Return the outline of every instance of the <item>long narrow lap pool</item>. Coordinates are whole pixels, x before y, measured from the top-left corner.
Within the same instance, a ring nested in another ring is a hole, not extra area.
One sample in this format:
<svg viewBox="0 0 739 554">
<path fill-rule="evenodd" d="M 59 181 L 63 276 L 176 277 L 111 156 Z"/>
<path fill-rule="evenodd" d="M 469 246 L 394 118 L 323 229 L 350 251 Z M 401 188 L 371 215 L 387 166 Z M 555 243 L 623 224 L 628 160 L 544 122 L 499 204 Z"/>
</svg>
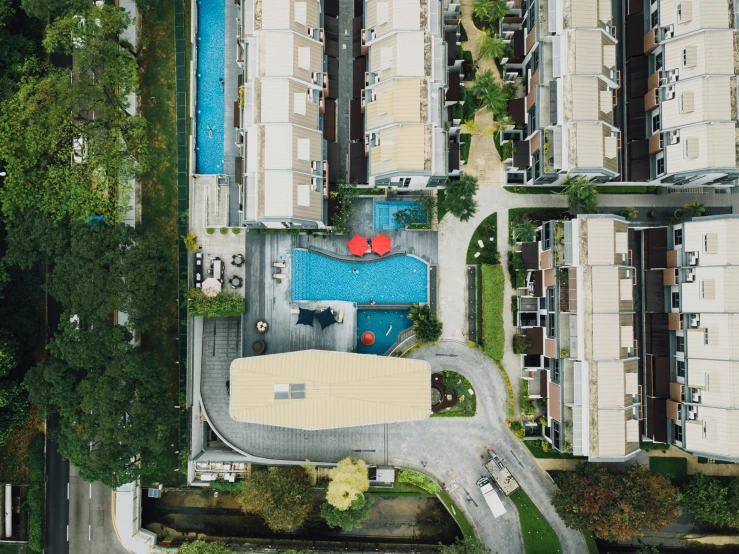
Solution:
<svg viewBox="0 0 739 554">
<path fill-rule="evenodd" d="M 224 95 L 223 84 L 219 81 L 224 78 L 225 56 L 225 0 L 198 0 L 198 31 L 197 35 L 198 47 L 197 80 L 197 119 L 196 172 L 202 174 L 223 174 L 224 140 Z"/>
<path fill-rule="evenodd" d="M 302 250 L 292 250 L 292 269 L 291 292 L 293 300 L 337 300 L 364 303 L 368 303 L 373 300 L 378 303 L 411 303 L 427 301 L 428 267 L 422 260 L 409 256 L 397 256 L 372 262 L 362 263 L 332 259 L 319 254 Z"/>
</svg>

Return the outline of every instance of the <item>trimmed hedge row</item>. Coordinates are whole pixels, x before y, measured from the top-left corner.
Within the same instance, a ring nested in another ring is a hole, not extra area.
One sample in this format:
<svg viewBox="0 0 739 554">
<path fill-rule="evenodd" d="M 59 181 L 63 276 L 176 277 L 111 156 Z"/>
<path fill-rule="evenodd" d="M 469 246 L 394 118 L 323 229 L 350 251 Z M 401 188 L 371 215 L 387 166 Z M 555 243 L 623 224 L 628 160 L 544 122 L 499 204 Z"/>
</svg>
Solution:
<svg viewBox="0 0 739 554">
<path fill-rule="evenodd" d="M 501 265 L 488 265 L 484 264 L 481 268 L 482 278 L 482 308 L 483 312 L 482 333 L 484 352 L 496 361 L 502 359 L 505 349 L 505 334 L 503 320 L 503 313 L 505 277 Z"/>
<path fill-rule="evenodd" d="M 38 435 L 33 439 L 28 448 L 28 461 L 29 479 L 28 494 L 25 504 L 25 508 L 29 513 L 28 543 L 29 549 L 34 552 L 42 552 L 45 545 L 45 454 L 44 450 L 45 444 L 44 435 Z"/>
</svg>

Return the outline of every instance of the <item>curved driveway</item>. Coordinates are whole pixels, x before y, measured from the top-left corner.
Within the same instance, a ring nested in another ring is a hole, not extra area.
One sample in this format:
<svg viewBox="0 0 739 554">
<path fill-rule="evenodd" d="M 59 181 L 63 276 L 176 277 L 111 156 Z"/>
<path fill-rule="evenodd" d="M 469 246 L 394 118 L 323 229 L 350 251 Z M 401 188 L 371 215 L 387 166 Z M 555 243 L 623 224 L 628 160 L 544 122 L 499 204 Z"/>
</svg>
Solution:
<svg viewBox="0 0 739 554">
<path fill-rule="evenodd" d="M 587 552 L 581 533 L 566 527 L 556 514 L 550 501 L 554 486 L 547 474 L 538 466 L 526 447 L 510 433 L 504 422 L 507 403 L 506 385 L 497 367 L 481 352 L 455 341 L 443 341 L 437 344 L 424 347 L 413 353 L 411 357 L 428 361 L 433 371 L 448 369 L 464 374 L 470 381 L 477 395 L 477 415 L 472 418 L 431 418 L 419 421 L 311 432 L 284 428 L 235 422 L 228 413 L 228 398 L 225 386 L 229 368 L 205 361 L 202 378 L 202 391 L 208 419 L 222 438 L 257 462 L 310 460 L 320 462 L 334 462 L 347 455 L 359 456 L 370 463 L 398 465 L 423 471 L 444 483 L 459 507 L 463 509 L 482 539 L 494 553 L 523 553 L 521 531 L 512 501 L 504 497 L 508 513 L 496 520 L 487 507 L 476 485 L 476 480 L 485 473 L 480 457 L 490 447 L 506 460 L 510 470 L 550 523 L 559 537 L 565 554 Z M 474 502 L 465 500 L 468 492 Z M 220 396 L 223 401 L 213 401 Z"/>
</svg>

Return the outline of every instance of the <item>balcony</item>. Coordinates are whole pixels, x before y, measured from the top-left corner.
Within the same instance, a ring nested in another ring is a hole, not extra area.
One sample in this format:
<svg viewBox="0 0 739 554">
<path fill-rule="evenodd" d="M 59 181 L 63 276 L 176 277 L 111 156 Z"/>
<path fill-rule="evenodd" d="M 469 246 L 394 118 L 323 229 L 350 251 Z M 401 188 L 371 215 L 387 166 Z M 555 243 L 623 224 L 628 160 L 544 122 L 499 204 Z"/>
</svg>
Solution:
<svg viewBox="0 0 739 554">
<path fill-rule="evenodd" d="M 551 129 L 545 129 L 543 132 L 544 138 L 543 157 L 544 173 L 556 173 L 559 169 L 555 153 L 557 149 L 555 143 L 555 132 Z"/>
<path fill-rule="evenodd" d="M 671 286 L 679 284 L 679 276 L 678 278 L 679 270 L 676 268 L 668 268 L 663 270 L 663 286 Z"/>
<path fill-rule="evenodd" d="M 651 155 L 656 154 L 663 151 L 664 145 L 663 134 L 658 132 L 652 135 L 649 139 L 649 154 Z"/>
<path fill-rule="evenodd" d="M 656 109 L 659 105 L 659 88 L 650 88 L 644 97 L 644 107 L 645 111 L 650 111 Z"/>
<path fill-rule="evenodd" d="M 537 29 L 535 25 L 530 31 L 526 37 L 526 46 L 525 50 L 527 56 L 529 52 L 530 52 L 536 42 L 536 35 Z"/>
<path fill-rule="evenodd" d="M 668 313 L 668 330 L 675 331 L 679 331 L 683 329 L 683 318 L 681 313 Z"/>
<path fill-rule="evenodd" d="M 647 32 L 643 39 L 644 51 L 646 54 L 650 53 L 656 49 L 659 44 L 658 39 L 658 27 L 654 27 Z"/>
</svg>

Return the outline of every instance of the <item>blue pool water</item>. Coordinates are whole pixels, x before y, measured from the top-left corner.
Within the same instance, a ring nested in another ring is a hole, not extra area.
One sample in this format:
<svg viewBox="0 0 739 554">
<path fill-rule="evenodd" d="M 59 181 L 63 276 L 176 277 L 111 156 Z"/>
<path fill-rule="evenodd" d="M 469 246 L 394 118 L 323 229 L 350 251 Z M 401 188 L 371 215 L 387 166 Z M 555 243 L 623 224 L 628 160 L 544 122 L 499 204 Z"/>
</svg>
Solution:
<svg viewBox="0 0 739 554">
<path fill-rule="evenodd" d="M 357 353 L 383 355 L 393 344 L 397 339 L 398 333 L 412 326 L 412 321 L 407 318 L 408 310 L 358 310 L 357 315 Z M 365 331 L 372 331 L 375 335 L 375 344 L 368 346 L 363 345 L 360 340 L 361 334 Z"/>
<path fill-rule="evenodd" d="M 293 250 L 291 267 L 292 275 L 292 300 L 336 300 L 365 303 L 373 300 L 378 303 L 410 303 L 427 301 L 428 265 L 424 262 L 411 256 L 396 256 L 375 262 L 363 263 L 335 260 L 306 250 Z M 357 268 L 357 274 L 352 273 L 353 268 Z"/>
<path fill-rule="evenodd" d="M 393 216 L 397 212 L 409 208 L 416 203 L 412 201 L 375 201 L 373 205 L 373 229 L 399 229 Z"/>
<path fill-rule="evenodd" d="M 224 76 L 225 52 L 225 0 L 198 0 L 198 36 L 197 93 L 197 117 L 196 174 L 214 174 L 223 173 L 224 143 L 224 94 L 220 81 Z"/>
</svg>

